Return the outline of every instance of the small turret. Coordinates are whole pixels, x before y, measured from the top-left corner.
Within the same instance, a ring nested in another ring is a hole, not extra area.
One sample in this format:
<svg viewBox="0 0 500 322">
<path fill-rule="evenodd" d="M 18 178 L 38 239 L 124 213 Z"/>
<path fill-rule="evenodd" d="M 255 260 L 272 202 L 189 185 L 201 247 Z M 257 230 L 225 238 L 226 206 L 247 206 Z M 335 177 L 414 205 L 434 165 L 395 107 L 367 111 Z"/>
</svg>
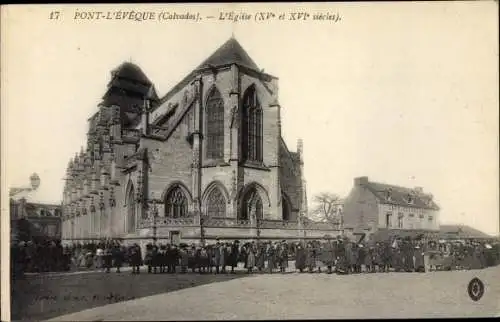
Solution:
<svg viewBox="0 0 500 322">
<path fill-rule="evenodd" d="M 100 174 L 101 184 L 101 188 L 102 188 L 106 189 L 109 183 L 109 173 L 104 165 L 101 169 Z"/>
<path fill-rule="evenodd" d="M 67 170 L 66 172 L 68 175 L 72 173 L 73 167 L 73 161 L 71 158 L 68 163 Z"/>
</svg>

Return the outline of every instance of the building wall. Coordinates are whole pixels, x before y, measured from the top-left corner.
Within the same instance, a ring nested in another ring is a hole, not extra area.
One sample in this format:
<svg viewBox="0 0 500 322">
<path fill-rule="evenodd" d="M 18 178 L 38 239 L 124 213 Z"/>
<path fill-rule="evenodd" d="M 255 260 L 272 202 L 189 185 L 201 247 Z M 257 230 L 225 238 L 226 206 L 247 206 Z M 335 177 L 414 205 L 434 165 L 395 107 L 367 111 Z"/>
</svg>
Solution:
<svg viewBox="0 0 500 322">
<path fill-rule="evenodd" d="M 379 219 L 378 226 L 381 228 L 404 229 L 416 229 L 437 230 L 439 229 L 438 212 L 434 210 L 412 207 L 406 207 L 397 205 L 385 204 L 379 204 Z M 390 227 L 387 227 L 386 222 L 386 216 L 388 213 L 392 214 Z M 399 226 L 398 217 L 401 215 L 403 219 L 402 223 L 402 227 Z M 433 219 L 430 222 L 429 218 Z"/>
<path fill-rule="evenodd" d="M 244 185 L 255 182 L 262 186 L 267 192 L 269 201 L 266 208 L 266 197 L 261 195 L 264 205 L 264 219 L 281 219 L 282 210 L 281 205 L 281 188 L 278 175 L 279 165 L 279 147 L 280 133 L 279 106 L 272 104 L 277 100 L 276 93 L 270 93 L 262 81 L 254 77 L 241 73 L 240 76 L 240 100 L 242 99 L 245 92 L 250 86 L 254 85 L 258 94 L 259 101 L 262 107 L 263 115 L 263 163 L 267 170 L 244 168 Z"/>
<path fill-rule="evenodd" d="M 290 220 L 295 222 L 298 218 L 302 200 L 301 191 L 301 172 L 300 165 L 294 160 L 283 142 L 280 146 L 280 185 L 287 199 L 290 203 Z"/>
<path fill-rule="evenodd" d="M 343 222 L 345 227 L 358 227 L 362 228 L 376 226 L 379 220 L 378 217 L 379 212 L 378 209 L 378 203 L 376 197 L 364 186 L 355 184 L 345 201 L 343 207 Z"/>
</svg>

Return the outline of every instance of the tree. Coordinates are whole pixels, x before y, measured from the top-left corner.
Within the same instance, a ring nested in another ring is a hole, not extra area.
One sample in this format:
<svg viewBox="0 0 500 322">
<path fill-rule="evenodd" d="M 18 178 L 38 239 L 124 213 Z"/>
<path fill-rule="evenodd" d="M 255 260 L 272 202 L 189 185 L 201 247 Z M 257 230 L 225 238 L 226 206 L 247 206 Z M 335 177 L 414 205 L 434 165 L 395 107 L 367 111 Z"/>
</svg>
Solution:
<svg viewBox="0 0 500 322">
<path fill-rule="evenodd" d="M 312 208 L 310 219 L 317 221 L 333 223 L 338 224 L 340 221 L 340 206 L 342 205 L 342 201 L 340 197 L 333 193 L 326 192 L 322 192 L 317 195 L 313 198 L 313 210 Z"/>
</svg>

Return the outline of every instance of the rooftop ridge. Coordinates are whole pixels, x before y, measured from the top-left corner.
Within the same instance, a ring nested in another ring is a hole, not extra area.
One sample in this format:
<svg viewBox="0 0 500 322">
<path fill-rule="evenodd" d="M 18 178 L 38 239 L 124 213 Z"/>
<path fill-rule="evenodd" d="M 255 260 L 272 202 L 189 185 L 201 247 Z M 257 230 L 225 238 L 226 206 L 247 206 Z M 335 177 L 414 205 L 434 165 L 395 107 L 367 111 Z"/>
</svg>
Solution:
<svg viewBox="0 0 500 322">
<path fill-rule="evenodd" d="M 199 73 L 215 68 L 228 67 L 232 65 L 236 65 L 243 69 L 253 72 L 262 74 L 265 77 L 277 79 L 277 77 L 264 72 L 261 70 L 233 35 L 232 37 L 214 51 L 200 64 L 169 89 L 166 94 L 161 96 L 159 100 L 159 104 L 151 110 L 155 110 L 175 94 L 180 89 L 184 86 Z"/>
</svg>

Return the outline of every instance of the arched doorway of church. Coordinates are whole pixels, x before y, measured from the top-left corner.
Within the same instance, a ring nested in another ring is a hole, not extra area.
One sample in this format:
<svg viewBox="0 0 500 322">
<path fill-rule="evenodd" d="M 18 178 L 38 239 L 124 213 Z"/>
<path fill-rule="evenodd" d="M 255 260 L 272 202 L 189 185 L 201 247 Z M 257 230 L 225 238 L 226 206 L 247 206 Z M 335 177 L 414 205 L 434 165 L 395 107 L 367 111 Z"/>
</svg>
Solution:
<svg viewBox="0 0 500 322">
<path fill-rule="evenodd" d="M 290 206 L 286 197 L 283 194 L 282 199 L 282 220 L 285 221 L 289 221 L 290 219 Z"/>
<path fill-rule="evenodd" d="M 133 233 L 135 232 L 136 224 L 136 205 L 134 195 L 134 190 L 133 185 L 130 185 L 129 188 L 127 195 L 127 233 Z"/>
<path fill-rule="evenodd" d="M 238 219 L 243 220 L 250 220 L 251 216 L 255 214 L 255 218 L 259 220 L 263 218 L 263 205 L 262 200 L 259 194 L 256 189 L 253 187 L 247 191 L 243 197 L 242 201 L 241 210 L 239 213 Z"/>
</svg>

